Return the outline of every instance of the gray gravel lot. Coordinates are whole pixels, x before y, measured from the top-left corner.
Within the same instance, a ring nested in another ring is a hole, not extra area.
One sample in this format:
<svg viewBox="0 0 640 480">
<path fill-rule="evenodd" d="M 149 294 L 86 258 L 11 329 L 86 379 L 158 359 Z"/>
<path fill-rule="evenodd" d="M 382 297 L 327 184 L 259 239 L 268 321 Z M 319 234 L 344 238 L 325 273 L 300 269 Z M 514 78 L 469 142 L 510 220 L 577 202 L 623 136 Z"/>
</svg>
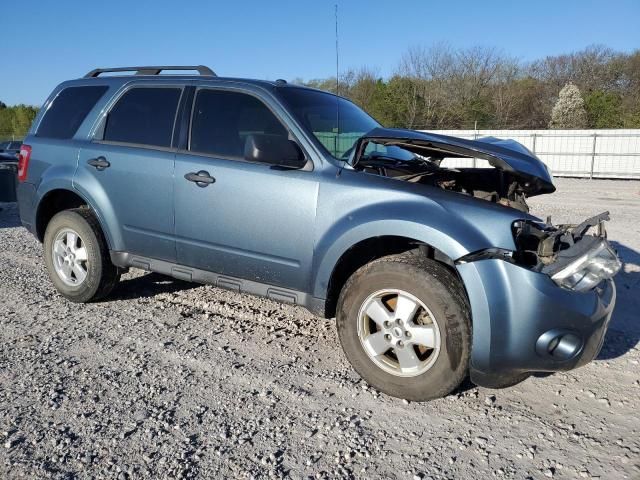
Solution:
<svg viewBox="0 0 640 480">
<path fill-rule="evenodd" d="M 617 279 L 618 306 L 603 350 L 596 361 L 576 371 L 531 379 L 507 390 L 488 390 L 467 384 L 449 397 L 424 404 L 408 403 L 382 395 L 366 386 L 348 366 L 337 341 L 333 322 L 313 317 L 303 309 L 131 270 L 109 300 L 92 305 L 74 305 L 57 296 L 45 273 L 40 244 L 20 227 L 15 204 L 0 204 L 0 224 L 0 478 L 308 478 L 604 478 L 640 479 L 640 323 L 637 316 L 640 309 L 640 182 L 559 179 L 557 194 L 530 200 L 535 214 L 572 222 L 607 209 L 612 212 L 609 234 L 627 265 Z"/>
</svg>

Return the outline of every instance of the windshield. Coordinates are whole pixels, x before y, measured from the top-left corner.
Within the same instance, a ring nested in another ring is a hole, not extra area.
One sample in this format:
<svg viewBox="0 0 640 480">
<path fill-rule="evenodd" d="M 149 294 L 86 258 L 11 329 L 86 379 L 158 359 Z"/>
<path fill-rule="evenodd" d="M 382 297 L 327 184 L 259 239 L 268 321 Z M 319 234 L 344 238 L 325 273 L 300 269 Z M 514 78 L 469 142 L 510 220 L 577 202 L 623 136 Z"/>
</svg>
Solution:
<svg viewBox="0 0 640 480">
<path fill-rule="evenodd" d="M 350 101 L 328 93 L 303 88 L 288 87 L 279 89 L 280 95 L 298 121 L 311 132 L 332 156 L 338 159 L 348 158 L 352 148 L 358 138 L 380 125 L 364 111 Z"/>
</svg>

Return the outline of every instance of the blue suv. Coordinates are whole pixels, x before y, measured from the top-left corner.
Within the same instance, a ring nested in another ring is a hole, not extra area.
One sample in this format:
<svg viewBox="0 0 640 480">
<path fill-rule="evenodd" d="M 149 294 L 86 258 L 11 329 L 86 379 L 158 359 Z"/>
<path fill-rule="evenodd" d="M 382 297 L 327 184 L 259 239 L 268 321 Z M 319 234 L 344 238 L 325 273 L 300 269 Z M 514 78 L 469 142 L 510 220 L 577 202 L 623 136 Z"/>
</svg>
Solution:
<svg viewBox="0 0 640 480">
<path fill-rule="evenodd" d="M 469 140 L 408 130 L 384 128 L 352 102 L 338 96 L 279 80 L 275 82 L 217 77 L 208 67 L 153 66 L 93 70 L 81 79 L 64 82 L 47 98 L 19 152 L 18 197 L 21 221 L 44 245 L 44 257 L 51 280 L 63 297 L 78 303 L 106 298 L 126 269 L 133 267 L 304 306 L 319 316 L 335 318 L 343 350 L 357 372 L 372 386 L 391 395 L 412 400 L 426 400 L 449 394 L 469 373 L 474 383 L 491 387 L 511 386 L 533 373 L 572 369 L 591 361 L 600 350 L 615 301 L 614 277 L 621 263 L 605 237 L 606 212 L 576 225 L 553 225 L 528 214 L 527 197 L 555 191 L 549 170 L 535 155 L 516 142 L 489 138 Z"/>
</svg>

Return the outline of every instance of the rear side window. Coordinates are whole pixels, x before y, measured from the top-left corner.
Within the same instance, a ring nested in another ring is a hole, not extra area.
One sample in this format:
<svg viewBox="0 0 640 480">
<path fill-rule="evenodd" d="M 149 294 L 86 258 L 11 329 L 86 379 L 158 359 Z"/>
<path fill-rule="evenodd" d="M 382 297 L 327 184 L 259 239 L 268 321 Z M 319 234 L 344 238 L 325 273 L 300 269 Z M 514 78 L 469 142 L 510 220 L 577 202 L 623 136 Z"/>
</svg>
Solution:
<svg viewBox="0 0 640 480">
<path fill-rule="evenodd" d="M 68 139 L 73 136 L 90 111 L 108 88 L 107 86 L 79 86 L 64 88 L 55 98 L 45 114 L 37 130 L 36 136 L 45 138 Z"/>
<path fill-rule="evenodd" d="M 176 114 L 181 92 L 181 88 L 133 88 L 125 93 L 118 101 L 107 116 L 103 139 L 109 141 L 165 147 L 170 147 Z"/>
<path fill-rule="evenodd" d="M 226 157 L 243 158 L 245 141 L 248 135 L 255 134 L 260 134 L 288 136 L 288 132 L 267 106 L 256 98 L 250 95 L 235 92 L 210 90 L 198 90 L 194 106 L 191 131 L 190 150 L 195 152 L 204 153 Z"/>
</svg>

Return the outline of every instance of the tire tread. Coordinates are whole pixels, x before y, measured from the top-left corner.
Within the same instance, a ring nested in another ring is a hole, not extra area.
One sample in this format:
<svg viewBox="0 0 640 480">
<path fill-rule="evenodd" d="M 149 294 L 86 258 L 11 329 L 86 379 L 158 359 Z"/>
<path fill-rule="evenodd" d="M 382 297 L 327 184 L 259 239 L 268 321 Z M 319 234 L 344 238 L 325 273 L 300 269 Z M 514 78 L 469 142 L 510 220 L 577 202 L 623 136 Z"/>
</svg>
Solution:
<svg viewBox="0 0 640 480">
<path fill-rule="evenodd" d="M 356 271 L 346 282 L 341 291 L 338 302 L 338 314 L 336 318 L 338 331 L 345 328 L 347 323 L 354 320 L 341 313 L 344 307 L 345 297 L 353 284 L 369 274 L 380 264 L 391 263 L 402 264 L 419 269 L 419 271 L 432 277 L 442 284 L 450 293 L 453 299 L 459 307 L 470 328 L 461 329 L 464 336 L 463 341 L 466 345 L 471 346 L 471 321 L 470 309 L 465 290 L 461 282 L 448 268 L 436 261 L 428 258 L 418 249 L 414 249 L 402 253 L 390 255 L 371 261 Z M 460 385 L 468 374 L 468 367 L 452 373 L 450 380 L 438 389 L 429 392 L 428 399 L 439 398 L 445 396 Z M 461 360 L 467 367 L 470 360 L 470 347 L 464 350 L 464 356 Z"/>
</svg>

